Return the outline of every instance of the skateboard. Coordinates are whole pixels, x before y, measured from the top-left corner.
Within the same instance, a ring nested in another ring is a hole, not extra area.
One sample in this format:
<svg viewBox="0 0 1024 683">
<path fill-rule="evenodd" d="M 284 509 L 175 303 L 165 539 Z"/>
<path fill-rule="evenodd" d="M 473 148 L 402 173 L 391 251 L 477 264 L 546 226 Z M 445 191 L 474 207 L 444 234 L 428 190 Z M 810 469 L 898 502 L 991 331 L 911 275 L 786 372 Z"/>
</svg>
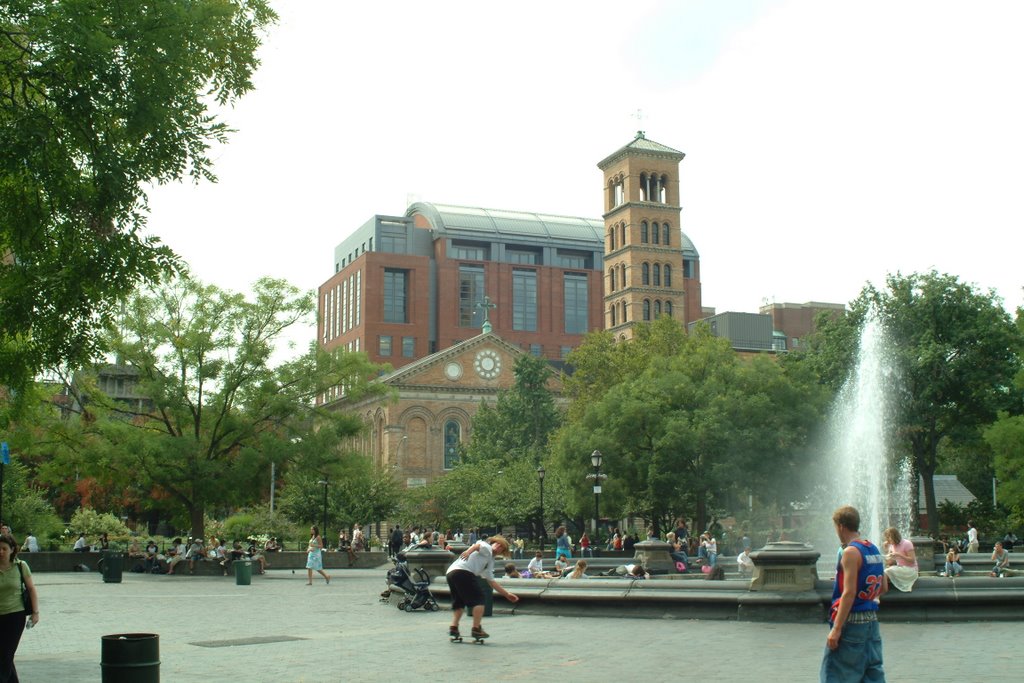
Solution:
<svg viewBox="0 0 1024 683">
<path fill-rule="evenodd" d="M 468 636 L 468 638 L 471 638 L 474 644 L 483 644 L 488 636 Z M 455 643 L 460 643 L 464 642 L 462 635 L 452 635 L 450 632 L 450 642 Z"/>
</svg>

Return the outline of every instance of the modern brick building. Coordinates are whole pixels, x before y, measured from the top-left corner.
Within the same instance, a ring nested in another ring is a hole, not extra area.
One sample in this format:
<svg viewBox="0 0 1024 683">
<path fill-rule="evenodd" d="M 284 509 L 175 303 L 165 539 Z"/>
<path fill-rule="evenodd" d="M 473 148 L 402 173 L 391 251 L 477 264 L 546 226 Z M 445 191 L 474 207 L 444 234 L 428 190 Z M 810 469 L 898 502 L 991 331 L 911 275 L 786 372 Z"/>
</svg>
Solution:
<svg viewBox="0 0 1024 683">
<path fill-rule="evenodd" d="M 782 351 L 798 349 L 805 338 L 816 330 L 816 320 L 819 314 L 824 312 L 832 316 L 840 316 L 845 315 L 846 307 L 842 304 L 817 302 L 807 302 L 802 304 L 792 303 L 773 303 L 763 305 L 760 309 L 761 314 L 770 316 L 775 334 L 775 350 Z"/>
<path fill-rule="evenodd" d="M 403 216 L 376 215 L 335 248 L 334 275 L 319 288 L 318 341 L 324 348 L 366 352 L 373 362 L 390 363 L 395 369 L 479 334 L 486 313 L 496 334 L 532 354 L 551 359 L 563 359 L 588 331 L 608 328 L 626 340 L 634 323 L 666 314 L 686 323 L 701 317 L 699 255 L 680 227 L 679 168 L 682 153 L 645 138 L 643 133 L 598 164 L 605 174 L 604 220 L 419 202 L 410 205 Z"/>
</svg>

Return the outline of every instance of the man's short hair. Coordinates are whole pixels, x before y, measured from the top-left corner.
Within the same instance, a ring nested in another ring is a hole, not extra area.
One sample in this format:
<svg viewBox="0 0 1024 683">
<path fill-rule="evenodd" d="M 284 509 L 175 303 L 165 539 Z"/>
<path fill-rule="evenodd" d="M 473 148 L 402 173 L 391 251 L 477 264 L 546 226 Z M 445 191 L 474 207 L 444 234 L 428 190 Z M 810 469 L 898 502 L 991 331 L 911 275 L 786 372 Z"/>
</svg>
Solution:
<svg viewBox="0 0 1024 683">
<path fill-rule="evenodd" d="M 857 509 L 851 506 L 842 506 L 835 511 L 832 517 L 833 523 L 850 531 L 859 531 L 860 515 Z"/>
</svg>

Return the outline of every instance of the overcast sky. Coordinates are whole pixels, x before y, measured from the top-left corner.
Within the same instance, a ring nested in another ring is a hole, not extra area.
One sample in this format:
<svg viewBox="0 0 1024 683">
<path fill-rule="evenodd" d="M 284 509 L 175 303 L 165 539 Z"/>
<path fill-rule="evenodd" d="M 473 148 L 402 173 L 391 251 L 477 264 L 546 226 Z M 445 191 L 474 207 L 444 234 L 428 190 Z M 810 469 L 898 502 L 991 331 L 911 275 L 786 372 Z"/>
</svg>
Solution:
<svg viewBox="0 0 1024 683">
<path fill-rule="evenodd" d="M 282 278 L 311 290 L 333 275 L 333 247 L 375 214 L 402 215 L 410 200 L 601 218 L 603 176 L 595 164 L 645 129 L 647 137 L 686 153 L 681 169 L 682 224 L 700 254 L 704 304 L 722 311 L 755 311 L 764 301 L 849 303 L 868 281 L 881 285 L 887 273 L 938 270 L 999 293 L 1010 311 L 1022 305 L 1024 225 L 1023 2 L 823 2 L 816 0 L 577 1 L 340 3 L 334 0 L 276 0 L 280 21 L 265 40 L 254 90 L 223 116 L 237 132 L 214 155 L 218 184 L 166 186 L 152 191 L 150 229 L 186 259 L 199 279 L 241 292 L 262 275 Z"/>
</svg>

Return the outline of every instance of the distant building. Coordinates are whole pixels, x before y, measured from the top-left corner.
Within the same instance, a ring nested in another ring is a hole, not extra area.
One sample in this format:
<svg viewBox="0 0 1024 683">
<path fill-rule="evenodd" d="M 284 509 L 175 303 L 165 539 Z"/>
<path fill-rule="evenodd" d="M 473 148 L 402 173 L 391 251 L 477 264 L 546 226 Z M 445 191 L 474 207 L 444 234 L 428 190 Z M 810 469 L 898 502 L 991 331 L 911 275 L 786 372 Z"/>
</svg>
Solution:
<svg viewBox="0 0 1024 683">
<path fill-rule="evenodd" d="M 712 335 L 728 339 L 735 350 L 742 352 L 770 352 L 778 349 L 773 345 L 774 339 L 771 317 L 767 315 L 742 312 L 724 312 L 689 324 L 687 329 L 690 333 L 699 324 L 706 324 L 709 328 Z"/>
<path fill-rule="evenodd" d="M 680 228 L 679 163 L 684 154 L 639 135 L 603 161 L 605 200 L 604 220 L 416 202 L 401 216 L 376 215 L 336 247 L 334 273 L 319 289 L 318 343 L 324 348 L 366 352 L 372 361 L 389 363 L 396 369 L 378 380 L 393 389 L 398 401 L 377 398 L 348 402 L 336 390 L 321 399 L 362 415 L 369 428 L 353 447 L 411 487 L 425 484 L 453 468 L 459 445 L 470 438 L 472 419 L 482 402 L 496 400 L 498 391 L 512 387 L 514 359 L 523 352 L 546 358 L 555 368 L 589 331 L 608 329 L 619 339 L 631 338 L 633 325 L 665 314 L 685 323 L 701 317 L 699 256 L 693 244 Z M 551 387 L 560 392 L 560 383 L 553 372 Z"/>
<path fill-rule="evenodd" d="M 590 331 L 608 329 L 622 339 L 631 337 L 631 325 L 665 315 L 687 322 L 701 317 L 699 257 L 693 244 L 680 228 L 679 163 L 684 154 L 648 139 L 642 134 L 598 164 L 605 174 L 605 215 L 600 219 L 416 202 L 402 216 L 376 215 L 335 247 L 333 274 L 318 291 L 318 342 L 322 348 L 365 352 L 371 361 L 401 367 L 480 334 L 485 314 L 501 338 L 529 353 L 552 360 L 563 359 Z"/>
<path fill-rule="evenodd" d="M 693 244 L 681 229 L 681 213 L 679 165 L 685 155 L 681 152 L 646 138 L 640 130 L 633 141 L 602 160 L 597 166 L 604 172 L 605 273 L 604 290 L 604 327 L 621 340 L 632 338 L 634 325 L 651 321 L 663 315 L 677 319 L 684 325 L 702 317 L 699 256 Z"/>
<path fill-rule="evenodd" d="M 356 401 L 342 399 L 337 405 L 348 411 L 361 415 L 368 428 L 352 446 L 355 450 L 368 456 L 376 466 L 393 471 L 400 482 L 411 488 L 425 485 L 458 465 L 461 445 L 470 438 L 472 427 L 472 418 L 483 403 L 495 404 L 500 391 L 513 388 L 515 359 L 526 352 L 491 332 L 484 332 L 393 371 L 375 380 L 393 391 L 387 395 L 371 397 Z M 548 388 L 560 394 L 562 384 L 553 370 Z"/>
<path fill-rule="evenodd" d="M 770 316 L 775 334 L 776 350 L 781 351 L 798 349 L 805 338 L 816 331 L 816 320 L 819 315 L 824 312 L 834 316 L 844 316 L 847 308 L 842 304 L 815 302 L 799 303 L 774 303 L 762 305 L 758 312 Z"/>
</svg>

